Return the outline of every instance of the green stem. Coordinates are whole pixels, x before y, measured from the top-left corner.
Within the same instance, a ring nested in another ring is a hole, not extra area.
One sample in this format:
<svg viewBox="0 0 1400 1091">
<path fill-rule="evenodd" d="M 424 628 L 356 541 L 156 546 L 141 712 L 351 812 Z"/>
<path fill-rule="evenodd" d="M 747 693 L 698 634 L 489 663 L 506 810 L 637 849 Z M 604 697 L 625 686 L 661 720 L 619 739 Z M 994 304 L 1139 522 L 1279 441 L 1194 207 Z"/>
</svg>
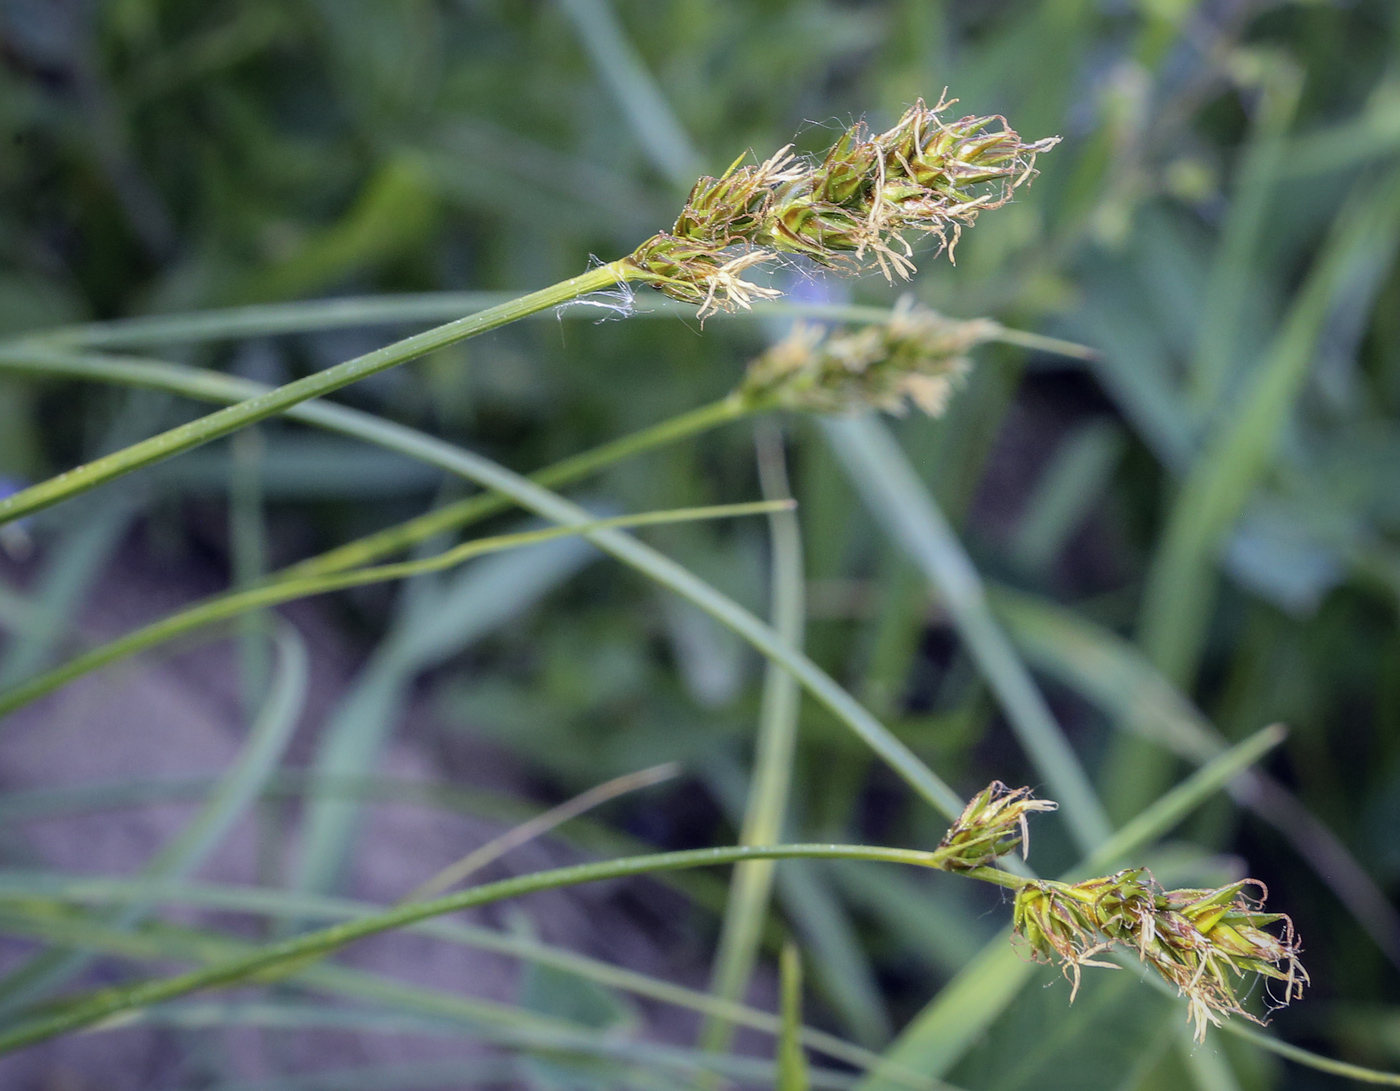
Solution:
<svg viewBox="0 0 1400 1091">
<path fill-rule="evenodd" d="M 510 497 L 500 493 L 486 493 L 451 504 L 283 569 L 272 578 L 280 580 L 352 569 L 406 549 L 445 531 L 457 530 L 516 505 Z M 565 485 L 630 456 L 692 436 L 741 417 L 751 411 L 739 397 L 732 395 L 561 461 L 530 476 L 530 480 L 548 489 Z"/>
<path fill-rule="evenodd" d="M 810 693 L 864 741 L 930 804 L 950 820 L 962 812 L 964 801 L 905 745 L 808 657 L 792 650 L 768 625 L 675 562 L 619 530 L 588 531 L 585 536 L 602 550 L 689 601 L 793 673 Z M 318 401 L 291 407 L 286 416 L 388 449 L 439 467 L 493 491 L 511 496 L 515 503 L 555 523 L 576 525 L 592 521 L 586 510 L 491 461 L 469 451 L 381 418 L 328 402 Z M 124 383 L 147 386 L 210 401 L 236 401 L 264 389 L 249 380 L 146 360 L 111 361 L 90 356 L 41 353 L 0 349 L 0 367 L 42 372 L 60 364 L 110 383 L 118 373 Z M 50 364 L 39 363 L 42 355 Z"/>
<path fill-rule="evenodd" d="M 680 851 L 585 864 L 535 873 L 469 889 L 433 901 L 408 904 L 365 919 L 346 922 L 263 947 L 252 953 L 173 977 L 105 991 L 0 1033 L 0 1054 L 90 1026 L 119 1013 L 143 1008 L 208 988 L 230 985 L 314 960 L 358 940 L 432 918 L 541 891 L 599 881 L 644 875 L 654 872 L 733 864 L 743 860 L 801 858 L 866 860 L 936 868 L 940 859 L 936 853 L 881 847 L 826 844 L 795 844 L 782 846 L 728 847 Z"/>
<path fill-rule="evenodd" d="M 744 845 L 774 844 L 781 839 L 791 785 L 801 696 L 795 677 L 774 662 L 767 663 L 752 778 L 739 840 Z M 764 922 L 767 916 L 776 864 L 772 861 L 753 861 L 734 868 L 711 979 L 711 992 L 722 1000 L 737 1001 L 746 995 L 761 943 Z M 805 589 L 801 535 L 798 520 L 792 512 L 778 512 L 769 517 L 773 562 L 770 610 L 774 632 L 794 649 L 802 649 L 805 623 Z M 760 478 L 766 498 L 787 498 L 790 494 L 780 432 L 770 426 L 758 432 Z M 729 1047 L 735 1025 L 723 1019 L 708 1018 L 702 1026 L 698 1043 L 708 1052 L 725 1052 Z"/>
<path fill-rule="evenodd" d="M 607 528 L 631 527 L 726 516 L 769 513 L 778 506 L 763 502 L 657 512 L 599 520 L 583 525 L 556 527 L 472 540 L 439 555 L 423 560 L 278 582 L 244 591 L 221 595 L 108 642 L 41 675 L 0 694 L 0 717 L 52 692 L 80 676 L 200 628 L 289 601 L 374 583 L 408 578 L 453 567 L 478 556 Z"/>
<path fill-rule="evenodd" d="M 5 348 L 95 348 L 118 349 L 165 344 L 184 344 L 418 322 L 432 322 L 510 302 L 515 296 L 500 292 L 432 292 L 339 298 L 291 303 L 254 305 L 171 315 L 137 317 L 46 329 L 0 340 Z M 868 324 L 888 322 L 891 308 L 782 299 L 755 302 L 751 309 L 715 317 L 735 321 L 763 320 L 772 316 L 809 317 L 826 321 Z M 1099 358 L 1093 348 L 1072 342 L 989 323 L 987 340 L 1087 361 Z M 660 318 L 694 314 L 694 306 L 655 296 L 634 301 L 634 318 Z"/>
<path fill-rule="evenodd" d="M 426 354 L 616 284 L 633 274 L 623 263 L 611 263 L 555 285 L 402 340 L 167 431 L 0 500 L 0 526 L 91 489 L 116 478 L 198 446 L 360 380 Z"/>
<path fill-rule="evenodd" d="M 991 866 L 984 866 L 957 873 L 968 877 L 1003 887 L 1012 890 L 1018 890 L 1028 882 L 1035 881 Z"/>
<path fill-rule="evenodd" d="M 445 531 L 458 529 L 514 506 L 513 500 L 501 493 L 485 493 L 445 507 L 345 545 L 282 570 L 261 587 L 217 595 L 106 644 L 0 694 L 0 717 L 48 694 L 79 677 L 164 642 L 254 609 L 447 566 L 437 557 L 426 565 L 396 574 L 390 569 L 378 569 L 378 574 L 343 582 L 330 581 L 304 582 L 362 566 L 419 543 Z M 530 479 L 543 486 L 566 484 L 631 455 L 694 435 L 752 412 L 739 397 L 732 395 L 560 462 L 537 473 Z M 158 374 L 167 379 L 170 365 L 37 352 L 0 353 L 0 369 L 15 368 L 19 358 L 43 364 L 47 374 L 57 370 L 83 378 L 112 379 L 115 373 L 150 380 Z M 181 391 L 207 397 L 203 384 L 198 391 L 186 387 Z M 468 559 L 466 554 L 448 564 Z"/>
</svg>

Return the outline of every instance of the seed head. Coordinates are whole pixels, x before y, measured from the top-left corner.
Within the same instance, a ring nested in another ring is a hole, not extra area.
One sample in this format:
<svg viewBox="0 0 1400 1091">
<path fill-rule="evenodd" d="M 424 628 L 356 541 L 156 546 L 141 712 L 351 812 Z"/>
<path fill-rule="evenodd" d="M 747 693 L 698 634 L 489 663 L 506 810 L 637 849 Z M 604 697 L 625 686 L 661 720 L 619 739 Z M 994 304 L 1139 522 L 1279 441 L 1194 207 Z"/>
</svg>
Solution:
<svg viewBox="0 0 1400 1091">
<path fill-rule="evenodd" d="M 1020 846 L 1024 857 L 1028 851 L 1029 835 L 1026 815 L 1031 812 L 1056 810 L 1058 805 L 1052 801 L 1033 799 L 1029 788 L 1010 789 L 1000 781 L 995 781 L 971 800 L 940 842 L 938 852 L 944 859 L 941 866 L 947 870 L 964 871 L 986 866 Z"/>
<path fill-rule="evenodd" d="M 954 321 L 903 298 L 887 323 L 870 325 L 854 332 L 824 333 L 820 328 L 798 323 L 790 335 L 752 362 L 738 392 L 753 406 L 776 406 L 822 413 L 844 412 L 868 407 L 902 415 L 909 401 L 930 416 L 941 416 L 956 384 L 970 368 L 967 354 L 973 346 L 995 337 L 998 327 L 988 320 Z"/>
<path fill-rule="evenodd" d="M 673 298 L 699 306 L 701 318 L 718 311 L 749 307 L 752 299 L 776 294 L 739 277 L 745 267 L 785 255 L 804 256 L 822 266 L 858 269 L 871 259 L 888 279 L 907 278 L 915 271 L 907 231 L 933 235 L 951 256 L 963 227 L 972 225 L 980 211 L 1005 205 L 1017 187 L 1033 178 L 1035 155 L 1054 146 L 1058 137 L 1027 144 L 998 116 L 943 121 L 939 114 L 957 101 L 941 98 L 931 109 L 920 99 L 888 132 L 872 135 L 861 122 L 846 130 L 819 163 L 793 155 L 790 144 L 762 163 L 742 166 L 742 156 L 721 177 L 701 177 L 671 230 L 651 237 L 626 259 L 650 284 Z M 736 254 L 748 259 L 736 267 Z"/>
<path fill-rule="evenodd" d="M 1301 951 L 1290 919 L 1285 915 L 1261 911 L 1266 890 L 1254 879 L 1217 889 L 1162 891 L 1141 867 L 1073 884 L 1044 881 L 1029 882 L 1017 892 L 1013 926 L 1037 961 L 1058 961 L 1077 994 L 1082 966 L 1113 966 L 1094 957 L 1116 946 L 1130 948 L 1186 998 L 1198 1041 L 1204 1038 L 1207 1024 L 1220 1025 L 1220 1014 L 1241 1015 L 1257 1022 L 1261 1021 L 1242 1006 L 1237 990 L 1240 980 L 1249 974 L 1283 983 L 1282 995 L 1273 998 L 1276 1007 L 1300 997 L 1309 978 L 1298 957 Z M 1263 930 L 1266 926 L 1283 922 L 1279 936 Z M 1253 886 L 1262 894 L 1253 899 L 1244 892 Z"/>
</svg>

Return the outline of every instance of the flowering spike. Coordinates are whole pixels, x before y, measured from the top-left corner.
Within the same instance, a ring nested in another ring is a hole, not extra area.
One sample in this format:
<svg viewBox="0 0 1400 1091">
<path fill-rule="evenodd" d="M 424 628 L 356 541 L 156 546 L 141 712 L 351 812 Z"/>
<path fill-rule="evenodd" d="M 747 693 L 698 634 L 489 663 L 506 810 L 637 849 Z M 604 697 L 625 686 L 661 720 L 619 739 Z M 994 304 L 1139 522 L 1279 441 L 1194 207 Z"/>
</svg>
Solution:
<svg viewBox="0 0 1400 1091">
<path fill-rule="evenodd" d="M 1029 788 L 1011 789 L 999 781 L 995 781 L 971 800 L 940 842 L 938 852 L 944 859 L 941 865 L 949 871 L 971 870 L 986 866 L 1020 846 L 1024 858 L 1028 848 L 1029 836 L 1026 815 L 1031 812 L 1056 810 L 1058 805 L 1052 801 L 1033 799 Z"/>
<path fill-rule="evenodd" d="M 1257 880 L 1246 880 L 1215 890 L 1162 891 L 1142 868 L 1071 884 L 1048 881 L 1030 881 L 1017 892 L 1013 927 L 1037 961 L 1057 961 L 1076 994 L 1082 967 L 1106 965 L 1093 957 L 1116 945 L 1128 947 L 1186 997 L 1197 1040 L 1203 1040 L 1207 1024 L 1220 1025 L 1220 1014 L 1239 1015 L 1262 1022 L 1240 1004 L 1236 981 L 1248 974 L 1284 982 L 1283 996 L 1274 998 L 1280 1006 L 1300 997 L 1309 978 L 1299 959 L 1301 947 L 1287 915 L 1262 912 L 1262 896 L 1256 900 L 1243 893 L 1252 885 L 1267 893 Z M 1281 921 L 1285 927 L 1278 936 L 1262 930 Z"/>
<path fill-rule="evenodd" d="M 738 392 L 753 406 L 780 406 L 792 409 L 828 413 L 872 408 L 902 414 L 907 400 L 932 417 L 941 415 L 955 386 L 969 368 L 967 352 L 996 335 L 998 326 L 986 320 L 954 321 L 903 298 L 887 323 L 871 325 L 852 333 L 825 334 L 818 328 L 801 324 L 751 364 Z M 752 287 L 729 286 L 731 292 L 753 291 Z"/>
<path fill-rule="evenodd" d="M 1017 187 L 1033 178 L 1035 155 L 1056 145 L 1058 137 L 1027 144 L 997 115 L 944 122 L 939 115 L 956 101 L 942 98 L 930 109 L 921 99 L 888 131 L 872 136 L 860 122 L 846 130 L 818 164 L 793 155 L 790 144 L 762 163 L 742 167 L 742 157 L 720 176 L 699 178 L 671 231 L 652 236 L 626 259 L 641 278 L 673 298 L 699 306 L 701 318 L 718 311 L 746 308 L 768 292 L 737 276 L 736 254 L 759 254 L 748 265 L 785 255 L 804 256 L 823 266 L 859 266 L 868 254 L 889 281 L 913 275 L 912 250 L 903 232 L 918 231 L 934 236 L 951 254 L 963 227 L 972 225 L 980 211 L 1005 205 Z"/>
</svg>

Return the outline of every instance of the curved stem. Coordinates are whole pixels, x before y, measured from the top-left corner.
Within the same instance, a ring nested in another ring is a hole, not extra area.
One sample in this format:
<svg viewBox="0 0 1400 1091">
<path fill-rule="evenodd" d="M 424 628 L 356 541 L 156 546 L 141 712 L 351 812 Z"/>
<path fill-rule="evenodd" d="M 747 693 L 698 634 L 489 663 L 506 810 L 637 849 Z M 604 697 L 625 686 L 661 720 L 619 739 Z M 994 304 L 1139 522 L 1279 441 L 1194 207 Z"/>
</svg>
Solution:
<svg viewBox="0 0 1400 1091">
<path fill-rule="evenodd" d="M 397 573 L 383 568 L 377 576 L 345 582 L 305 582 L 360 567 L 424 541 L 441 532 L 458 529 L 515 506 L 508 495 L 490 491 L 444 507 L 357 540 L 282 570 L 259 587 L 216 595 L 94 649 L 0 694 L 0 717 L 86 674 L 167 641 L 250 610 L 398 576 L 417 574 L 418 569 Z M 14 370 L 155 387 L 201 398 L 247 390 L 247 386 L 229 386 L 227 377 L 157 362 L 30 349 L 0 350 L 0 370 Z M 561 461 L 536 473 L 530 479 L 543 486 L 563 485 L 637 453 L 686 438 L 754 412 L 754 406 L 732 395 Z M 322 407 L 294 408 L 289 415 L 297 419 Z"/>
<path fill-rule="evenodd" d="M 512 301 L 420 333 L 172 429 L 0 500 L 0 526 L 141 468 L 163 460 L 408 361 L 555 306 L 610 287 L 632 275 L 630 268 L 620 263 L 612 263 Z"/>
<path fill-rule="evenodd" d="M 503 493 L 487 493 L 467 498 L 346 544 L 282 570 L 271 578 L 279 580 L 354 568 L 408 548 L 445 531 L 456 530 L 515 506 L 515 501 Z M 531 475 L 530 480 L 544 487 L 555 488 L 582 478 L 606 466 L 646 450 L 672 443 L 741 417 L 752 411 L 739 397 L 732 395 L 561 461 Z"/>
<path fill-rule="evenodd" d="M 472 540 L 446 552 L 424 560 L 280 581 L 243 591 L 219 595 L 108 642 L 26 682 L 0 693 L 0 718 L 84 675 L 193 631 L 253 611 L 300 599 L 369 584 L 408 578 L 453 567 L 477 556 L 587 533 L 592 530 L 633 527 L 691 520 L 770 513 L 781 506 L 761 501 L 757 503 L 653 512 L 599 520 L 584 525 L 556 527 Z"/>
<path fill-rule="evenodd" d="M 540 891 L 655 872 L 732 864 L 743 860 L 795 858 L 850 859 L 938 867 L 938 853 L 882 847 L 826 844 L 794 844 L 781 846 L 729 847 L 681 851 L 584 864 L 521 876 L 465 890 L 433 901 L 406 904 L 369 918 L 345 922 L 263 947 L 252 953 L 180 975 L 124 988 L 108 989 L 0 1033 L 0 1054 L 92 1025 L 120 1013 L 146 1007 L 205 989 L 286 973 L 360 939 L 447 914 Z"/>
</svg>

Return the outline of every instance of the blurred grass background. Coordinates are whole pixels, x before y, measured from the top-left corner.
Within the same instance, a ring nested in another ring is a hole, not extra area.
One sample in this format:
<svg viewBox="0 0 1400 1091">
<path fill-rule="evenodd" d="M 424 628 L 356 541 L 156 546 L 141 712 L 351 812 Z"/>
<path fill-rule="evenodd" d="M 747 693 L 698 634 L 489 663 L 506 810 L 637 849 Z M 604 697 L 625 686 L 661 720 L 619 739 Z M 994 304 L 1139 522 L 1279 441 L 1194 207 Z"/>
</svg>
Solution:
<svg viewBox="0 0 1400 1091">
<path fill-rule="evenodd" d="M 660 0 L 258 0 L 206 5 L 157 0 L 0 0 L 0 336 L 87 321 L 339 296 L 527 290 L 622 253 L 670 223 L 696 174 L 719 171 L 747 148 L 819 150 L 856 117 L 884 128 L 914 99 L 949 89 L 966 113 L 1002 113 L 1026 139 L 1062 134 L 1036 182 L 959 242 L 956 265 L 927 259 L 909 291 L 939 312 L 1067 337 L 1098 350 L 1090 362 L 987 346 L 945 420 L 897 420 L 892 430 L 989 585 L 992 602 L 1117 825 L 1179 778 L 1191 730 L 1237 740 L 1276 720 L 1292 732 L 1267 769 L 1298 796 L 1288 833 L 1222 801 L 1200 811 L 1152 860 L 1160 875 L 1213 883 L 1240 855 L 1300 927 L 1315 987 L 1275 1025 L 1290 1040 L 1381 1067 L 1400 1065 L 1400 626 L 1400 273 L 1400 9 L 1385 0 L 865 0 Z M 314 631 L 346 651 L 320 687 L 290 764 L 361 780 L 377 773 L 384 739 L 403 731 L 453 780 L 454 754 L 491 752 L 504 770 L 481 819 L 517 814 L 502 793 L 550 803 L 642 766 L 679 759 L 685 779 L 604 811 L 606 825 L 661 848 L 732 843 L 743 811 L 763 679 L 760 660 L 710 620 L 575 544 L 491 560 L 443 581 L 349 594 L 316 607 Z M 0 681 L 21 681 L 73 646 L 96 595 L 131 566 L 168 571 L 186 598 L 406 518 L 455 493 L 436 470 L 275 422 L 11 529 L 0 597 Z M 782 420 L 801 527 L 809 653 L 964 795 L 993 779 L 1048 788 L 1019 747 L 950 607 L 864 504 L 874 487 L 815 421 Z M 723 395 L 781 322 L 660 316 L 594 324 L 580 311 L 507 329 L 349 389 L 344 399 L 528 470 Z M 995 899 L 874 869 L 783 865 L 776 910 L 809 959 L 810 1020 L 879 1049 L 962 969 L 1003 920 Z M 1030 990 L 941 1071 L 965 1088 L 1313 1088 L 1341 1084 L 1219 1039 L 1206 1057 L 1179 1049 L 1155 999 L 1126 975 L 1099 975 L 1071 1009 L 1064 989 Z M 802 706 L 787 836 L 929 846 L 943 824 L 810 700 Z M 0 376 L 0 476 L 31 482 L 191 415 L 165 396 Z M 585 487 L 588 500 L 628 512 L 757 496 L 753 426 L 741 425 L 619 465 Z M 379 345 L 410 322 L 161 345 L 166 357 L 280 383 Z M 765 615 L 770 547 L 762 522 L 666 527 L 651 540 L 738 601 Z M 324 852 L 265 861 L 264 880 L 308 893 L 342 890 L 365 807 L 355 794 L 321 797 L 310 820 Z M 367 1068 L 325 1086 L 616 1086 L 617 1074 L 535 1062 L 503 1073 Z M 243 1074 L 209 1028 L 165 1033 L 159 1086 L 227 1086 Z M 597 1026 L 626 1026 L 626 1010 L 539 973 L 521 985 L 521 1003 Z M 217 664 L 252 716 L 274 671 L 251 627 Z M 58 800 L 25 781 L 1 804 L 9 865 L 33 863 L 23 824 Z M 717 935 L 716 886 L 671 923 L 699 966 Z M 1049 875 L 1078 858 L 1060 818 L 1037 823 L 1036 866 Z M 861 304 L 891 305 L 899 291 L 870 276 L 839 289 Z M 357 1034 L 406 1033 L 385 999 Z M 1331 879 L 1299 860 L 1308 837 Z M 157 609 L 130 603 L 127 623 Z"/>
</svg>

